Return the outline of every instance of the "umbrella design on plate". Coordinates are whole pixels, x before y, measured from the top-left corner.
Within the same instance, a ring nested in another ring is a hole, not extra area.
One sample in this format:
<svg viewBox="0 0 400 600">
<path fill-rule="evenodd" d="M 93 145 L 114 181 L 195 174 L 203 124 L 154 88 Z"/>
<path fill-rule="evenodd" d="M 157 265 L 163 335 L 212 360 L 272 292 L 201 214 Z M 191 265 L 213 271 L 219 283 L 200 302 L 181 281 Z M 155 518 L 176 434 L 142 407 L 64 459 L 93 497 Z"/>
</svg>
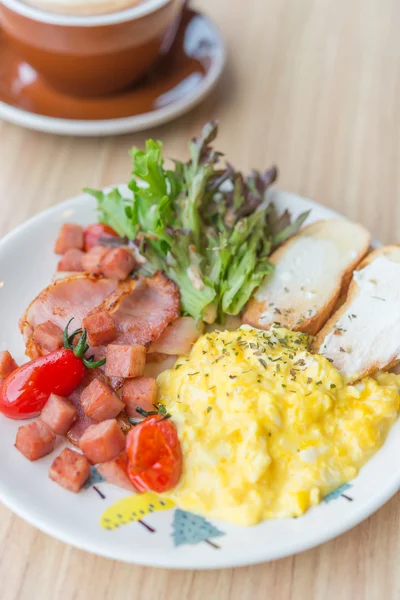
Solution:
<svg viewBox="0 0 400 600">
<path fill-rule="evenodd" d="M 91 466 L 90 471 L 90 475 L 83 487 L 88 490 L 91 486 L 97 492 L 102 499 L 105 499 L 105 495 L 98 489 L 97 484 L 102 482 L 105 481 L 104 477 L 102 476 L 95 466 Z"/>
<path fill-rule="evenodd" d="M 172 536 L 176 547 L 183 544 L 196 544 L 201 542 L 205 542 L 217 549 L 220 547 L 209 539 L 226 535 L 207 520 L 200 516 L 180 509 L 176 509 L 174 515 Z"/>
<path fill-rule="evenodd" d="M 121 526 L 134 522 L 138 522 L 152 533 L 156 532 L 153 528 L 143 521 L 143 517 L 152 513 L 171 509 L 175 504 L 167 498 L 160 498 L 157 494 L 150 492 L 132 495 L 121 499 L 113 504 L 105 510 L 101 517 L 100 522 L 101 527 L 108 530 L 113 530 Z"/>
<path fill-rule="evenodd" d="M 352 487 L 350 483 L 345 483 L 328 494 L 323 498 L 324 502 L 329 503 L 329 502 L 342 496 L 343 497 L 347 499 L 348 501 L 352 501 L 354 499 L 352 498 L 346 494 L 344 492 Z"/>
</svg>

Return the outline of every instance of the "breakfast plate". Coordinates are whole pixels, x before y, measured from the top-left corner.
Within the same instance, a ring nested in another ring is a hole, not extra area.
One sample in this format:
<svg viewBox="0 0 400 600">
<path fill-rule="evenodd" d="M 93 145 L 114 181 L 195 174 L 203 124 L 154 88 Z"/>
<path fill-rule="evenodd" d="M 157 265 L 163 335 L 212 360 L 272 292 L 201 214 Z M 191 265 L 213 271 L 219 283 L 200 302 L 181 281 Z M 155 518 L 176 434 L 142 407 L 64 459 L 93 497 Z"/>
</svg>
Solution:
<svg viewBox="0 0 400 600">
<path fill-rule="evenodd" d="M 31 129 L 55 134 L 81 136 L 112 135 L 138 131 L 163 124 L 187 112 L 204 99 L 212 90 L 221 76 L 225 62 L 225 48 L 219 33 L 213 22 L 200 13 L 186 8 L 183 13 L 177 36 L 168 54 L 135 86 L 123 92 L 102 97 L 75 97 L 58 92 L 44 82 L 36 72 L 15 53 L 6 36 L 0 28 L 0 119 Z"/>
<path fill-rule="evenodd" d="M 46 533 L 74 546 L 103 556 L 138 564 L 179 569 L 213 569 L 253 564 L 279 558 L 314 547 L 350 529 L 371 515 L 400 489 L 400 472 L 396 466 L 400 451 L 400 422 L 394 424 L 383 446 L 367 463 L 356 478 L 325 497 L 321 504 L 312 508 L 301 517 L 265 521 L 253 527 L 241 527 L 219 520 L 204 518 L 176 507 L 168 498 L 160 498 L 151 493 L 132 495 L 107 483 L 94 471 L 85 489 L 79 494 L 69 494 L 49 480 L 47 473 L 52 460 L 50 456 L 30 464 L 13 446 L 19 424 L 0 415 L 0 448 L 3 459 L 0 466 L 0 500 L 20 516 Z M 0 351 L 7 347 L 18 362 L 24 361 L 24 346 L 16 325 L 27 305 L 51 279 L 56 269 L 57 258 L 47 250 L 54 245 L 54 232 L 63 224 L 71 221 L 87 226 L 96 219 L 96 202 L 91 196 L 82 195 L 51 208 L 28 221 L 6 236 L 0 243 L 0 293 L 2 310 L 0 317 Z M 295 217 L 304 211 L 311 209 L 307 222 L 340 217 L 337 213 L 308 199 L 274 189 L 270 194 L 278 209 L 288 208 Z"/>
</svg>

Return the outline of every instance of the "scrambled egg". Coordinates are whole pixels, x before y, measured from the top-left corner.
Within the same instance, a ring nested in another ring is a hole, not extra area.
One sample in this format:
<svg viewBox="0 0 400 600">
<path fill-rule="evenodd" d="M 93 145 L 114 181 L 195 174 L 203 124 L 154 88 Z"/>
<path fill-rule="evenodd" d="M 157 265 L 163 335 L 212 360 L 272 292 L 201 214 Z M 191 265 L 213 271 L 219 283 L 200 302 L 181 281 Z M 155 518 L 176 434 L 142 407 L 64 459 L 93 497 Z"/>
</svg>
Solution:
<svg viewBox="0 0 400 600">
<path fill-rule="evenodd" d="M 243 327 L 233 332 L 216 332 L 205 335 L 196 342 L 189 357 L 178 359 L 175 368 L 164 372 L 158 378 L 160 394 L 159 401 L 165 405 L 177 427 L 184 459 L 183 472 L 179 483 L 168 495 L 178 506 L 207 516 L 224 519 L 240 525 L 253 525 L 264 519 L 299 516 L 333 490 L 356 476 L 359 469 L 381 446 L 398 414 L 399 404 L 400 377 L 393 374 L 382 374 L 351 386 L 345 384 L 339 372 L 323 356 L 310 354 L 307 349 L 307 336 L 278 328 L 269 332 Z"/>
</svg>

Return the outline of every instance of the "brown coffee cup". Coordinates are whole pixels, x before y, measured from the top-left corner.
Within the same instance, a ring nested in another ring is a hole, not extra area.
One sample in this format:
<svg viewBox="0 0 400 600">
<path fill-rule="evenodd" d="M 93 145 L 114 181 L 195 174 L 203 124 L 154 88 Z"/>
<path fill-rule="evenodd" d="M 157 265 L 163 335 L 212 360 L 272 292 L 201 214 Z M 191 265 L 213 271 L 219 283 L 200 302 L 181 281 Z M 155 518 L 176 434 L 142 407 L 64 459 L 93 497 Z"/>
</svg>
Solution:
<svg viewBox="0 0 400 600">
<path fill-rule="evenodd" d="M 0 25 L 16 51 L 52 86 L 63 93 L 82 96 L 99 96 L 123 90 L 145 74 L 172 43 L 178 20 L 185 0 L 146 0 L 135 6 L 119 12 L 89 16 L 73 16 L 42 11 L 18 0 L 0 0 Z"/>
</svg>

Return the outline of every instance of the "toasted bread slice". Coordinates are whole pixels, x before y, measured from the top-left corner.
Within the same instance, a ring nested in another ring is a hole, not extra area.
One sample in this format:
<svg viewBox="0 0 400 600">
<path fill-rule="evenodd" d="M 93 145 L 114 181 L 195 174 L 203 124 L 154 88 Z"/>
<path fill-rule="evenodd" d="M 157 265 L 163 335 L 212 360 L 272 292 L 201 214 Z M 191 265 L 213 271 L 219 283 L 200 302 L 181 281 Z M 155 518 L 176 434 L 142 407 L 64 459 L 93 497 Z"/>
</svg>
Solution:
<svg viewBox="0 0 400 600">
<path fill-rule="evenodd" d="M 352 383 L 368 375 L 373 375 L 379 370 L 390 370 L 400 359 L 400 244 L 380 248 L 370 253 L 354 273 L 349 289 L 346 301 L 332 316 L 317 336 L 313 345 L 313 349 L 331 360 L 336 367 L 343 373 L 347 381 Z"/>
<path fill-rule="evenodd" d="M 270 260 L 276 267 L 271 276 L 266 277 L 252 299 L 248 303 L 243 316 L 243 322 L 262 329 L 267 329 L 275 322 L 290 329 L 315 335 L 330 316 L 340 295 L 348 285 L 353 270 L 367 252 L 370 244 L 370 235 L 362 226 L 343 219 L 321 220 L 304 228 L 271 255 Z"/>
</svg>

